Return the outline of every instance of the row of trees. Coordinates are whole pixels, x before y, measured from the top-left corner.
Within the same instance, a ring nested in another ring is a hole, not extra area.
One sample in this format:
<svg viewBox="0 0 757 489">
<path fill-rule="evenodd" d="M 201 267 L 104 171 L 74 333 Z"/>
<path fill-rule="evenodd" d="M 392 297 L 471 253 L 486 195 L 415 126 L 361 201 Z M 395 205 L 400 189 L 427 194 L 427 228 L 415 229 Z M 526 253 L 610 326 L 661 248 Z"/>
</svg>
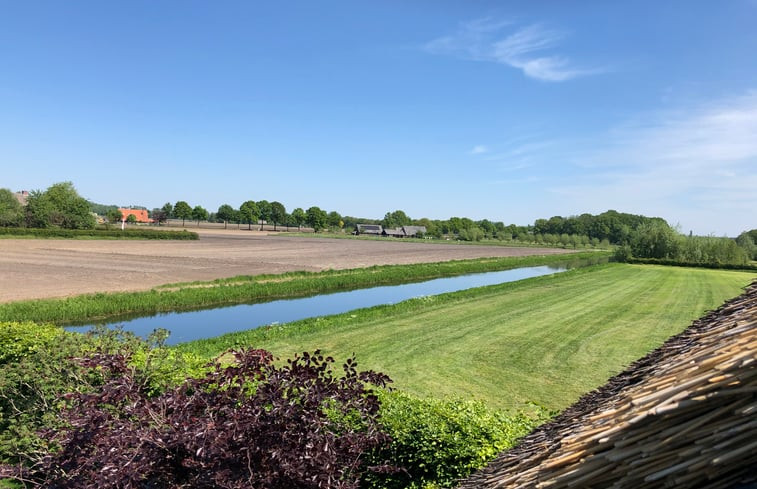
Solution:
<svg viewBox="0 0 757 489">
<path fill-rule="evenodd" d="M 343 226 L 340 215 L 334 212 L 330 214 L 314 205 L 306 210 L 295 208 L 291 213 L 287 213 L 285 206 L 277 201 L 269 202 L 265 200 L 257 201 L 249 200 L 244 202 L 236 209 L 228 204 L 221 205 L 216 212 L 211 213 L 199 205 L 193 207 L 185 201 L 181 200 L 174 204 L 166 203 L 161 209 L 153 209 L 151 216 L 158 223 L 164 222 L 168 219 L 181 219 L 183 226 L 188 218 L 197 222 L 199 226 L 200 221 L 223 222 L 226 229 L 228 223 L 247 224 L 248 229 L 252 229 L 252 225 L 260 225 L 260 229 L 263 230 L 263 223 L 271 223 L 276 231 L 278 226 L 296 227 L 300 230 L 305 224 L 317 232 L 331 226 L 333 222 L 333 213 L 340 218 L 333 226 Z"/>
<path fill-rule="evenodd" d="M 622 260 L 633 258 L 668 260 L 682 263 L 720 265 L 743 265 L 757 258 L 757 247 L 754 243 L 753 237 L 757 234 L 757 230 L 753 230 L 742 233 L 737 239 L 723 237 L 684 235 L 669 226 L 666 222 L 652 221 L 641 224 L 632 234 L 627 242 L 616 250 L 616 257 Z"/>
</svg>

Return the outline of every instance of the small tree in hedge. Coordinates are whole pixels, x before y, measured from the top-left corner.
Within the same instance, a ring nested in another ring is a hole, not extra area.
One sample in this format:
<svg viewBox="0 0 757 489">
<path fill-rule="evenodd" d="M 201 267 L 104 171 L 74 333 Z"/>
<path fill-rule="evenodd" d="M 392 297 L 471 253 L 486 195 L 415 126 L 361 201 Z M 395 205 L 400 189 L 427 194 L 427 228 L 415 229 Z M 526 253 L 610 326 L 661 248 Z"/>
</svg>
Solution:
<svg viewBox="0 0 757 489">
<path fill-rule="evenodd" d="M 113 224 L 118 222 L 123 218 L 122 214 L 120 210 L 116 208 L 112 208 L 114 209 L 109 209 L 106 214 L 106 218 L 108 222 L 108 223 Z"/>
<path fill-rule="evenodd" d="M 236 360 L 230 368 L 216 364 L 204 378 L 188 380 L 178 387 L 151 398 L 133 375 L 128 356 L 121 354 L 96 354 L 82 360 L 82 365 L 102 376 L 102 385 L 92 393 L 75 393 L 68 396 L 71 407 L 64 411 L 64 419 L 71 428 L 46 431 L 45 439 L 61 447 L 23 475 L 11 467 L 0 468 L 0 476 L 11 474 L 33 480 L 41 487 L 80 488 L 118 487 L 125 488 L 163 487 L 224 488 L 356 488 L 365 470 L 382 471 L 391 470 L 385 463 L 366 468 L 362 454 L 387 444 L 389 438 L 380 430 L 378 421 L 379 401 L 367 385 L 384 386 L 389 380 L 387 376 L 373 372 L 357 372 L 353 358 L 344 363 L 344 375 L 336 376 L 331 371 L 332 358 L 325 358 L 317 352 L 296 357 L 281 367 L 274 365 L 271 354 L 263 350 L 247 350 L 234 353 Z"/>
</svg>

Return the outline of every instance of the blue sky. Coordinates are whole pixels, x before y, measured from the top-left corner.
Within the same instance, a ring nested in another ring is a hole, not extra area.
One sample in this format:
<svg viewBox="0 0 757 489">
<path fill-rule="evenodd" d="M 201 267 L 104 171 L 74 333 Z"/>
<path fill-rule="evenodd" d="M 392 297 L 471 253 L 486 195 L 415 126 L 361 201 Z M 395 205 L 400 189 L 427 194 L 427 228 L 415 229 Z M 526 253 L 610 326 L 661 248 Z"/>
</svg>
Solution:
<svg viewBox="0 0 757 489">
<path fill-rule="evenodd" d="M 224 202 L 236 207 L 246 200 L 279 200 L 289 209 L 314 205 L 354 216 L 379 218 L 397 208 L 416 218 L 446 219 L 453 215 L 531 225 L 536 218 L 614 210 L 660 217 L 697 234 L 735 235 L 757 224 L 757 0 L 636 2 L 492 1 L 159 1 L 0 1 L 0 188 L 43 189 L 55 182 L 71 180 L 82 195 L 99 203 L 153 207 L 183 199 L 215 211 Z"/>
</svg>

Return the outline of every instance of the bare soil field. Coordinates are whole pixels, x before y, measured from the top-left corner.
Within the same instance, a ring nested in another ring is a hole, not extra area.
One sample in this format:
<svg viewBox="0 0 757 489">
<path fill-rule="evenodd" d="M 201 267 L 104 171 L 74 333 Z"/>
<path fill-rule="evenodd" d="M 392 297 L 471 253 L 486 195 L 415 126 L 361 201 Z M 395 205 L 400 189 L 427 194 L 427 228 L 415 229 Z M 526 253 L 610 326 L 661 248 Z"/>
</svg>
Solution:
<svg viewBox="0 0 757 489">
<path fill-rule="evenodd" d="M 0 239 L 0 303 L 28 299 L 62 297 L 86 293 L 143 290 L 162 284 L 222 278 L 243 275 L 367 267 L 374 265 L 422 263 L 475 258 L 567 253 L 561 249 L 429 244 L 413 242 L 359 240 L 297 237 L 253 231 L 190 229 L 201 233 L 201 239 L 197 241 L 79 240 L 35 239 Z"/>
</svg>

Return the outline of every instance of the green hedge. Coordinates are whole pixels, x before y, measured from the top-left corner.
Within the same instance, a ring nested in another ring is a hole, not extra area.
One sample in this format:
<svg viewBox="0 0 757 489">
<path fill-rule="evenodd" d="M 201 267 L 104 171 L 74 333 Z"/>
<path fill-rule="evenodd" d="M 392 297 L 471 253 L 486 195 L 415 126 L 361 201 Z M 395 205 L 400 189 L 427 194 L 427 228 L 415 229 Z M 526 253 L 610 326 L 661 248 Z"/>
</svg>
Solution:
<svg viewBox="0 0 757 489">
<path fill-rule="evenodd" d="M 547 411 L 535 407 L 532 414 L 521 413 L 511 414 L 490 409 L 483 402 L 470 400 L 422 399 L 397 391 L 379 393 L 381 404 L 381 424 L 392 439 L 390 447 L 374 454 L 371 462 L 377 464 L 386 460 L 404 470 L 394 474 L 371 474 L 361 486 L 378 489 L 424 488 L 455 487 L 459 481 L 481 467 L 549 417 Z"/>
<path fill-rule="evenodd" d="M 624 261 L 631 264 L 647 264 L 684 267 L 692 267 L 712 269 L 740 270 L 751 271 L 757 271 L 757 265 L 745 264 L 710 263 L 687 262 L 669 259 L 642 258 L 630 257 L 626 257 L 625 260 L 617 260 L 620 261 Z"/>
<path fill-rule="evenodd" d="M 185 230 L 179 231 L 174 231 L 150 229 L 94 229 L 90 230 L 78 229 L 46 228 L 6 228 L 0 227 L 0 236 L 15 236 L 45 238 L 89 238 L 112 239 L 146 239 L 169 240 L 197 240 L 199 237 L 197 233 L 191 232 Z"/>
</svg>

